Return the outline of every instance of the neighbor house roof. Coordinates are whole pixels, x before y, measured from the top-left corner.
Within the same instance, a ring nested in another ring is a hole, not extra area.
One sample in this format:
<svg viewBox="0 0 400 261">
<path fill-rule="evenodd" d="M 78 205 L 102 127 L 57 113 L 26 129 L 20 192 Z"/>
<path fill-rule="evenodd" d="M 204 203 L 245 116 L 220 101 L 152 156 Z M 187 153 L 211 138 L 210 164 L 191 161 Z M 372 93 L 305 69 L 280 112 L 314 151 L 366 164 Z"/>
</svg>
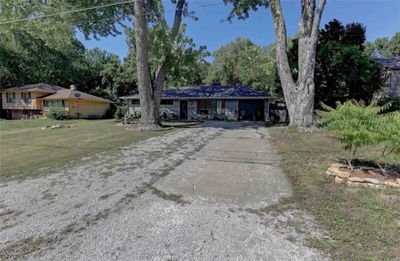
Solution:
<svg viewBox="0 0 400 261">
<path fill-rule="evenodd" d="M 392 58 L 379 58 L 371 59 L 374 61 L 388 68 L 393 69 L 400 69 L 400 57 L 396 57 Z"/>
<path fill-rule="evenodd" d="M 43 83 L 39 83 L 35 84 L 27 85 L 23 86 L 15 87 L 4 89 L 4 91 L 28 91 L 32 92 L 35 91 L 49 93 L 56 93 L 58 90 L 65 89 L 65 88 L 59 86 Z"/>
<path fill-rule="evenodd" d="M 256 91 L 247 86 L 197 86 L 194 87 L 170 88 L 163 90 L 162 97 L 164 99 L 192 99 L 196 98 L 209 99 L 233 99 L 237 98 L 246 99 L 259 99 L 268 98 L 267 93 L 262 91 Z M 138 94 L 128 96 L 120 97 L 122 99 L 140 99 Z"/>
<path fill-rule="evenodd" d="M 96 96 L 85 93 L 80 91 L 69 89 L 64 89 L 60 90 L 59 90 L 55 93 L 46 97 L 42 99 L 45 100 L 69 100 L 73 99 L 78 100 L 86 100 L 98 102 L 112 103 L 112 101 Z"/>
</svg>

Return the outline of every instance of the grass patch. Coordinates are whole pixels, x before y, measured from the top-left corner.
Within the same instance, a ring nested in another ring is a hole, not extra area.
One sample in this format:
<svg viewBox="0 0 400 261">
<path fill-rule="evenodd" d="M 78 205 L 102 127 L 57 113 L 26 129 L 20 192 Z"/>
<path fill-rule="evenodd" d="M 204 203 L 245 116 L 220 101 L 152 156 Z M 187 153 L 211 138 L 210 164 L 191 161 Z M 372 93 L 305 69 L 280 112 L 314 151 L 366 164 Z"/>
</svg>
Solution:
<svg viewBox="0 0 400 261">
<path fill-rule="evenodd" d="M 45 119 L 37 120 L 20 120 L 8 121 L 4 120 L 0 121 L 0 143 L 1 147 L 0 160 L 0 179 L 2 182 L 14 179 L 21 179 L 51 173 L 60 169 L 71 163 L 75 163 L 94 154 L 139 142 L 148 138 L 165 134 L 168 131 L 148 132 L 130 132 L 125 130 L 125 127 L 119 126 L 112 120 L 76 120 L 60 121 Z M 41 130 L 41 127 L 55 124 L 74 125 L 70 128 L 54 129 Z"/>
<path fill-rule="evenodd" d="M 190 202 L 184 200 L 182 195 L 173 194 L 167 193 L 153 186 L 151 186 L 150 189 L 153 194 L 165 200 L 173 201 L 174 202 L 178 204 L 184 205 Z"/>
<path fill-rule="evenodd" d="M 200 123 L 201 123 L 201 121 L 183 120 L 179 120 L 175 121 L 163 121 L 162 124 L 165 127 L 188 127 L 196 125 Z"/>
<path fill-rule="evenodd" d="M 56 240 L 50 237 L 29 237 L 27 238 L 16 241 L 0 252 L 0 260 L 14 260 L 21 259 L 32 253 L 44 248 L 45 247 L 51 244 Z"/>
<path fill-rule="evenodd" d="M 312 213 L 328 232 L 333 240 L 314 239 L 310 241 L 311 246 L 327 251 L 335 260 L 400 260 L 400 191 L 392 189 L 379 190 L 364 188 L 354 188 L 343 185 L 335 184 L 331 178 L 324 174 L 329 165 L 345 158 L 346 153 L 337 142 L 333 142 L 324 132 L 309 133 L 297 132 L 291 129 L 280 127 L 270 128 L 272 142 L 281 157 L 281 163 L 282 167 L 289 177 L 293 185 L 295 195 L 283 202 L 282 208 L 295 204 L 298 208 Z M 364 160 L 372 160 L 380 151 L 370 147 L 360 149 L 358 156 Z M 400 158 L 394 155 L 386 160 L 391 164 L 396 164 L 400 163 Z"/>
</svg>

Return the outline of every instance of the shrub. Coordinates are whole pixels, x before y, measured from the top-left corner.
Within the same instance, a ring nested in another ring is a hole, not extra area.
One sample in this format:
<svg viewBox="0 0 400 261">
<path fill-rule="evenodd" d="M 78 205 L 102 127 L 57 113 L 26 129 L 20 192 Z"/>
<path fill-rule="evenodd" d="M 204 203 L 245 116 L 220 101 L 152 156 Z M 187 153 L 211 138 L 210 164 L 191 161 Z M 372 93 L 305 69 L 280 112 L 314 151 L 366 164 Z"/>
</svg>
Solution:
<svg viewBox="0 0 400 261">
<path fill-rule="evenodd" d="M 390 113 L 383 115 L 378 118 L 378 122 L 379 128 L 377 128 L 378 141 L 383 147 L 380 160 L 379 165 L 385 174 L 386 165 L 383 169 L 381 165 L 384 158 L 388 155 L 392 154 L 392 153 L 396 154 L 400 154 L 400 111 L 395 111 L 397 112 Z"/>
<path fill-rule="evenodd" d="M 103 118 L 109 119 L 114 118 L 114 117 L 117 107 L 115 104 L 116 103 L 111 103 L 105 114 Z"/>
<path fill-rule="evenodd" d="M 62 108 L 56 107 L 50 107 L 49 110 L 46 115 L 47 118 L 58 120 L 63 120 L 67 119 L 67 115 L 66 115 L 64 110 Z"/>
<path fill-rule="evenodd" d="M 127 112 L 127 106 L 125 105 L 121 105 L 123 106 L 117 106 L 114 116 L 115 119 L 119 120 L 123 119 L 125 115 Z"/>
<path fill-rule="evenodd" d="M 390 103 L 381 107 L 374 105 L 365 106 L 362 102 L 357 102 L 353 100 L 342 103 L 337 103 L 337 108 L 335 109 L 323 104 L 322 107 L 326 110 L 319 113 L 323 124 L 327 126 L 327 128 L 330 132 L 330 136 L 344 144 L 344 148 L 348 151 L 347 163 L 352 170 L 352 160 L 359 147 L 367 145 L 375 145 L 383 143 L 391 144 L 393 142 L 388 130 L 393 123 L 390 123 L 389 116 L 384 114 L 379 114 L 390 106 Z M 382 121 L 385 121 L 386 125 L 382 127 Z M 382 133 L 385 133 L 385 138 L 383 138 Z"/>
</svg>

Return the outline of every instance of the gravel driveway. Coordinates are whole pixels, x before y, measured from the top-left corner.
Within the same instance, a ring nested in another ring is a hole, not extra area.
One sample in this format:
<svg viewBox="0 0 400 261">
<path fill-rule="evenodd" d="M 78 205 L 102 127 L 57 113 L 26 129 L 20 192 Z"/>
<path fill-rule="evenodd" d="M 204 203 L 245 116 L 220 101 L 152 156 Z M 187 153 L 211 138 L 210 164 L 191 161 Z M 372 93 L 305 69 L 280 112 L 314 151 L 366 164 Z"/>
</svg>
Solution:
<svg viewBox="0 0 400 261">
<path fill-rule="evenodd" d="M 177 130 L 164 136 L 152 138 L 137 144 L 84 159 L 80 165 L 47 176 L 0 184 L 0 259 L 61 260 L 320 260 L 326 258 L 320 253 L 304 245 L 306 239 L 324 236 L 311 216 L 294 210 L 281 213 L 264 212 L 263 208 L 277 202 L 282 197 L 289 196 L 291 192 L 290 186 L 279 167 L 279 161 L 268 141 L 268 131 L 259 125 L 242 123 L 206 123 L 199 126 Z"/>
</svg>

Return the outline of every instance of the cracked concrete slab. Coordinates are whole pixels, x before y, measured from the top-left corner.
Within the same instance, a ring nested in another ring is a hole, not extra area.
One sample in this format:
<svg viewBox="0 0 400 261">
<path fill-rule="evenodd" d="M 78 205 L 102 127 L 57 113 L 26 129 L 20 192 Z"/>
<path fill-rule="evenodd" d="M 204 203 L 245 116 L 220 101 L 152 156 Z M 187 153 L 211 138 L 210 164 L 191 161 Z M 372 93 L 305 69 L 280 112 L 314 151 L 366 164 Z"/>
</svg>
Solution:
<svg viewBox="0 0 400 261">
<path fill-rule="evenodd" d="M 289 181 L 279 166 L 279 161 L 268 139 L 268 132 L 262 125 L 241 123 L 225 123 L 228 127 L 223 133 L 211 140 L 208 144 L 178 167 L 166 177 L 155 184 L 157 188 L 168 193 L 179 194 L 190 200 L 208 201 L 215 203 L 233 204 L 236 206 L 257 208 L 264 207 L 278 202 L 280 198 L 290 196 L 292 191 Z M 224 127 L 223 123 L 208 123 L 207 127 Z M 233 124 L 237 128 L 232 128 Z"/>
</svg>

